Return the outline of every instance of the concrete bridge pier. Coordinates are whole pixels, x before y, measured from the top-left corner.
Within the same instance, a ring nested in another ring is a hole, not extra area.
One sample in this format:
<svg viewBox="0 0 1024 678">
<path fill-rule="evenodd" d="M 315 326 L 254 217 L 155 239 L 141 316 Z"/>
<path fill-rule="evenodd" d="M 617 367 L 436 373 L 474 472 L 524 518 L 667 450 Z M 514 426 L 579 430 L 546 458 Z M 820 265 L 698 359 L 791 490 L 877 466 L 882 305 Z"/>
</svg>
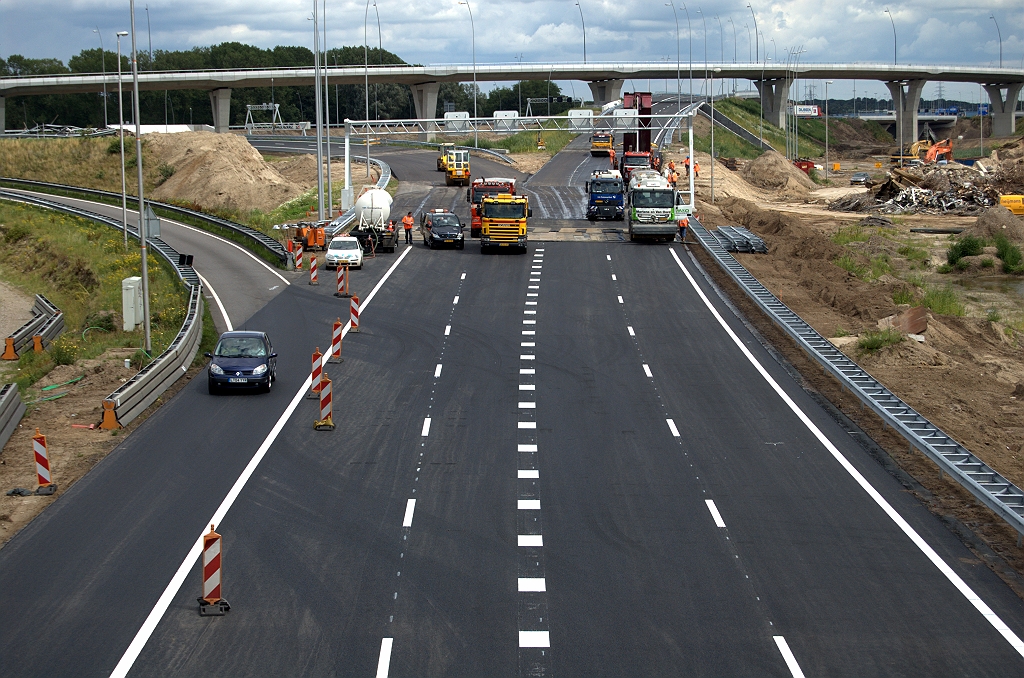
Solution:
<svg viewBox="0 0 1024 678">
<path fill-rule="evenodd" d="M 5 97 L 0 95 L 0 134 L 3 134 L 5 130 Z"/>
<path fill-rule="evenodd" d="M 793 80 L 789 78 L 776 79 L 755 80 L 754 84 L 760 95 L 759 99 L 761 103 L 764 120 L 777 127 L 783 128 L 785 124 L 786 105 Z"/>
<path fill-rule="evenodd" d="M 621 90 L 625 80 L 603 80 L 601 81 L 593 81 L 588 83 L 591 90 L 595 106 L 601 106 L 621 98 Z"/>
<path fill-rule="evenodd" d="M 222 88 L 210 91 L 210 97 L 213 114 L 215 132 L 220 133 L 226 133 L 229 131 L 230 119 L 230 103 L 232 90 L 229 88 Z"/>
<path fill-rule="evenodd" d="M 416 118 L 419 119 L 432 119 L 437 117 L 437 102 L 439 91 L 440 83 L 436 82 L 429 82 L 413 85 L 410 88 L 412 93 Z"/>
<path fill-rule="evenodd" d="M 900 144 L 902 131 L 902 143 L 907 146 L 918 140 L 919 133 L 918 126 L 918 109 L 922 90 L 927 81 L 923 80 L 912 80 L 908 81 L 890 81 L 885 83 L 893 98 L 896 114 L 896 127 L 895 140 Z"/>
<path fill-rule="evenodd" d="M 991 104 L 990 109 L 990 114 L 992 118 L 992 136 L 997 137 L 1008 137 L 1013 135 L 1015 130 L 1015 116 L 1014 111 L 1019 94 L 1024 83 L 1017 82 L 1009 84 L 985 84 L 984 87 L 989 96 Z M 1007 91 L 1004 97 L 1003 90 Z"/>
</svg>

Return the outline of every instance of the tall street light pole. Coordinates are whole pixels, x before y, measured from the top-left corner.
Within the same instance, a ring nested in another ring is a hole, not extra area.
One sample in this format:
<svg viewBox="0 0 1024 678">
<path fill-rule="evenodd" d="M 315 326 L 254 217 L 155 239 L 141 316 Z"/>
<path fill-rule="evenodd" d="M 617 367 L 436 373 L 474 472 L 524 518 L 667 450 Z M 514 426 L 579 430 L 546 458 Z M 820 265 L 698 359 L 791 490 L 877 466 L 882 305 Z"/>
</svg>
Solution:
<svg viewBox="0 0 1024 678">
<path fill-rule="evenodd" d="M 828 115 L 829 96 L 828 95 L 828 85 L 834 82 L 826 79 L 825 84 L 825 172 L 826 184 L 829 180 L 830 165 L 829 164 L 829 148 L 828 125 L 829 120 Z"/>
<path fill-rule="evenodd" d="M 687 19 L 688 33 L 688 52 L 689 66 L 688 83 L 690 103 L 692 105 L 693 101 L 692 70 L 693 72 L 692 61 L 692 30 L 686 4 L 682 2 L 682 6 Z"/>
<path fill-rule="evenodd" d="M 101 65 L 103 76 L 103 91 L 104 113 L 104 128 L 108 127 L 107 96 L 105 74 L 105 50 L 103 46 L 102 35 L 98 27 L 92 31 L 99 36 L 101 47 Z"/>
<path fill-rule="evenodd" d="M 676 27 L 677 49 L 677 110 L 681 110 L 681 88 L 680 65 L 681 56 L 680 47 L 680 38 L 678 16 L 676 9 L 673 2 L 665 3 L 666 6 L 672 7 Z"/>
<path fill-rule="evenodd" d="M 376 0 L 374 0 L 373 5 L 377 19 L 378 29 L 378 37 L 379 43 L 378 48 L 379 66 L 383 66 L 382 34 L 380 19 L 379 14 L 379 9 Z M 375 120 L 379 120 L 378 83 L 375 82 Z"/>
<path fill-rule="evenodd" d="M 747 8 L 750 9 L 754 25 L 755 43 L 755 60 L 760 62 L 759 49 L 759 44 L 758 31 L 756 19 L 756 16 L 752 7 L 748 2 Z"/>
<path fill-rule="evenodd" d="M 720 31 L 720 63 L 724 63 L 724 29 L 721 21 L 718 15 L 715 15 L 715 20 L 719 23 Z M 723 79 L 722 83 L 722 87 L 724 88 L 725 80 Z"/>
<path fill-rule="evenodd" d="M 329 89 L 327 67 L 326 0 L 323 0 L 323 13 L 322 17 L 323 29 L 323 90 L 322 97 L 324 108 L 327 168 L 327 219 L 333 219 L 333 190 L 331 170 L 330 118 L 329 111 Z M 319 71 L 317 71 L 316 86 L 320 88 Z"/>
<path fill-rule="evenodd" d="M 471 21 L 472 48 L 473 70 L 473 90 L 474 112 L 474 119 L 477 118 L 477 79 L 476 70 L 475 47 L 475 25 L 470 4 L 468 0 L 460 0 L 459 4 L 466 5 L 468 10 Z M 474 147 L 478 147 L 478 125 L 474 121 Z"/>
<path fill-rule="evenodd" d="M 701 15 L 703 26 L 704 50 L 704 60 L 705 64 L 704 73 L 704 87 L 708 88 L 708 71 L 707 48 L 707 40 L 706 19 L 700 7 L 697 8 L 697 13 Z M 709 96 L 712 93 L 708 92 Z"/>
<path fill-rule="evenodd" d="M 586 45 L 586 33 L 584 16 L 582 10 L 580 2 L 576 2 L 575 4 L 578 8 L 580 13 L 583 33 L 583 56 L 584 64 L 588 63 L 587 62 Z"/>
<path fill-rule="evenodd" d="M 365 81 L 364 85 L 365 97 L 365 119 L 369 121 L 368 70 L 368 39 L 367 34 L 368 16 L 368 12 L 370 5 L 370 0 L 367 0 L 364 15 L 364 75 Z M 369 161 L 370 149 L 370 142 L 369 133 L 367 133 L 366 140 L 366 176 L 370 178 L 370 165 Z"/>
<path fill-rule="evenodd" d="M 147 353 L 152 353 L 149 299 L 149 290 L 147 252 L 147 237 L 144 218 L 145 210 L 143 176 L 143 163 L 140 121 L 138 72 L 134 4 L 134 0 L 130 0 L 132 49 L 133 101 L 135 124 L 135 136 L 138 191 L 138 225 L 141 255 L 141 272 L 143 291 L 144 339 L 144 348 Z"/>
<path fill-rule="evenodd" d="M 885 7 L 884 13 L 888 14 L 890 19 L 893 31 L 894 39 L 894 66 L 898 65 L 897 64 L 897 36 L 894 21 L 891 13 L 889 9 Z"/>
<path fill-rule="evenodd" d="M 737 62 L 737 53 L 738 48 L 736 34 L 736 28 L 735 24 L 731 18 L 727 18 L 727 20 L 732 26 L 734 37 L 734 56 L 733 63 L 736 64 Z M 737 86 L 737 82 L 735 76 L 733 79 L 733 94 L 735 97 Z"/>
<path fill-rule="evenodd" d="M 1003 55 L 1002 46 L 1001 33 L 998 22 L 995 18 L 993 13 L 990 13 L 990 17 L 994 22 L 996 26 L 997 30 L 997 34 L 999 39 L 999 65 L 1001 69 L 1003 66 Z"/>
<path fill-rule="evenodd" d="M 119 116 L 118 131 L 120 138 L 121 175 L 122 191 L 122 222 L 124 234 L 124 246 L 126 251 L 128 247 L 126 193 L 125 159 L 124 154 L 124 128 L 122 79 L 120 39 L 128 35 L 127 31 L 120 31 L 116 33 L 117 39 L 117 50 L 118 56 L 117 60 L 118 70 L 118 104 Z"/>
<path fill-rule="evenodd" d="M 314 90 L 317 157 L 318 221 L 323 221 L 325 216 L 324 203 L 323 145 L 322 112 L 322 106 L 320 80 L 320 68 L 319 19 L 317 2 L 314 0 L 312 18 L 313 23 L 314 53 Z"/>
</svg>

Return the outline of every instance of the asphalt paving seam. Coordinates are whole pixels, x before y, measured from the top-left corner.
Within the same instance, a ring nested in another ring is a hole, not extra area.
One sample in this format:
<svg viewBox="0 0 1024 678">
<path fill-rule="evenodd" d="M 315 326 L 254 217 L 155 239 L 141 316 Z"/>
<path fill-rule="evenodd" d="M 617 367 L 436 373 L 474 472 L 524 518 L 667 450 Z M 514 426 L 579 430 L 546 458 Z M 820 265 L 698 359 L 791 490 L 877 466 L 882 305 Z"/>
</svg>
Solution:
<svg viewBox="0 0 1024 678">
<path fill-rule="evenodd" d="M 754 599 L 756 608 L 760 610 L 772 634 L 773 639 L 794 678 L 804 678 L 804 674 L 783 636 L 777 633 L 766 603 L 758 592 L 747 566 L 742 559 L 726 524 L 713 498 L 705 496 L 704 500 L 711 518 L 720 531 L 726 552 L 730 554 L 739 574 Z M 669 432 L 675 439 L 689 468 L 693 469 L 694 477 L 704 496 L 708 494 L 708 486 L 706 479 L 702 479 L 700 469 L 694 467 L 694 459 L 690 457 L 682 437 L 662 398 L 653 373 L 640 345 L 640 341 L 631 322 L 628 305 L 620 293 L 621 289 L 611 252 L 606 252 L 606 258 L 617 301 L 623 315 L 624 322 L 639 357 L 642 369 L 655 393 Z"/>
<path fill-rule="evenodd" d="M 431 427 L 434 401 L 443 370 L 445 352 L 447 349 L 455 312 L 467 275 L 464 270 L 460 276 L 450 308 L 442 339 L 437 363 L 433 372 L 433 379 L 429 395 L 427 412 L 423 419 L 420 437 L 420 446 L 421 450 L 415 460 L 416 465 L 411 495 L 416 494 L 426 446 Z M 408 498 L 401 528 L 401 534 L 399 562 L 403 561 L 407 543 L 412 529 L 415 514 L 416 496 Z M 394 637 L 385 636 L 382 639 L 376 674 L 376 678 L 388 678 L 394 643 Z M 387 623 L 387 627 L 392 627 L 396 618 L 402 571 L 397 569 Z M 411 251 L 412 247 L 407 247 L 406 252 Z"/>
<path fill-rule="evenodd" d="M 520 400 L 517 404 L 517 513 L 518 576 L 517 589 L 520 594 L 518 618 L 519 675 L 524 677 L 550 674 L 550 626 L 543 545 L 543 529 L 540 492 L 539 449 L 536 392 L 536 358 L 537 311 L 545 249 L 536 247 L 531 263 L 525 299 L 520 344 L 518 397 L 533 397 L 533 400 Z"/>
<path fill-rule="evenodd" d="M 184 582 L 191 572 L 202 550 L 203 535 L 199 535 L 184 559 L 111 674 L 111 678 L 125 678 L 168 609 Z M 209 521 L 212 526 L 221 523 L 239 495 L 291 417 L 298 405 L 304 398 L 311 385 L 311 376 L 307 376 L 288 405 L 231 488 Z M 365 309 L 412 249 L 408 246 L 361 303 L 361 310 Z M 349 321 L 342 330 L 343 337 L 349 332 L 351 325 Z"/>
<path fill-rule="evenodd" d="M 968 585 L 860 472 L 789 396 L 746 347 L 700 288 L 673 248 L 670 253 L 690 284 L 718 323 L 755 369 L 811 433 L 853 479 L 940 572 L 982 616 L 1020 655 L 1024 657 L 1024 643 L 976 592 Z M 783 647 L 779 643 L 780 651 L 784 652 Z"/>
</svg>

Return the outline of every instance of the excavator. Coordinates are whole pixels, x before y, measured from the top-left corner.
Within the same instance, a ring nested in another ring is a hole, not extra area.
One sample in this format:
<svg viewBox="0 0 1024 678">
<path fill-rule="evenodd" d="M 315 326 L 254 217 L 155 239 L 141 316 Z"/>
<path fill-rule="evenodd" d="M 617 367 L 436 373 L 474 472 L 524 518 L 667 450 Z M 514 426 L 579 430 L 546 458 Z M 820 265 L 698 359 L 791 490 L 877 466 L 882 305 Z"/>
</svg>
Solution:
<svg viewBox="0 0 1024 678">
<path fill-rule="evenodd" d="M 902 153 L 895 153 L 890 156 L 890 160 L 891 164 L 909 164 L 913 161 L 920 161 L 922 152 L 926 152 L 932 147 L 932 142 L 928 140 L 921 140 L 913 143 Z"/>
<path fill-rule="evenodd" d="M 940 160 L 953 161 L 953 146 L 950 138 L 935 143 L 930 146 L 927 151 L 924 159 L 925 163 L 933 163 Z"/>
</svg>

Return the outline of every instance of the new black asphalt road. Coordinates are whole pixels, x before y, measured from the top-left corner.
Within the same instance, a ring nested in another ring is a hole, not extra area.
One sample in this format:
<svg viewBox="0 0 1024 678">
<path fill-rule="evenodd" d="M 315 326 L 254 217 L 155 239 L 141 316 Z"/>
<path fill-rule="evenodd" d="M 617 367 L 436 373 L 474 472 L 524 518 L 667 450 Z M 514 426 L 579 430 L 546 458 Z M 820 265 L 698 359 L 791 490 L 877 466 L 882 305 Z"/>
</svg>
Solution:
<svg viewBox="0 0 1024 678">
<path fill-rule="evenodd" d="M 885 676 L 1004 676 L 1021 672 L 1024 605 L 791 379 L 717 297 L 681 246 L 542 243 L 523 256 L 412 249 L 372 260 L 353 278 L 362 297 L 394 262 L 401 261 L 362 314 L 362 332 L 345 336 L 344 363 L 326 368 L 333 380 L 336 431 L 313 432 L 316 403 L 302 398 L 311 349 L 328 343 L 331 322 L 347 307 L 325 286 L 291 285 L 248 321 L 271 332 L 279 358 L 280 381 L 269 395 L 211 397 L 198 377 L 0 552 L 0 605 L 12 612 L 0 627 L 0 652 L 6 670 L 19 675 L 110 675 L 141 630 L 145 632 L 114 675 L 167 675 L 524 676 L 528 675 Z M 192 547 L 227 497 L 231 504 L 216 526 L 224 536 L 224 595 L 233 608 L 224 618 L 199 618 L 200 573 Z M 253 459 L 259 461 L 243 486 L 236 483 Z"/>
</svg>

